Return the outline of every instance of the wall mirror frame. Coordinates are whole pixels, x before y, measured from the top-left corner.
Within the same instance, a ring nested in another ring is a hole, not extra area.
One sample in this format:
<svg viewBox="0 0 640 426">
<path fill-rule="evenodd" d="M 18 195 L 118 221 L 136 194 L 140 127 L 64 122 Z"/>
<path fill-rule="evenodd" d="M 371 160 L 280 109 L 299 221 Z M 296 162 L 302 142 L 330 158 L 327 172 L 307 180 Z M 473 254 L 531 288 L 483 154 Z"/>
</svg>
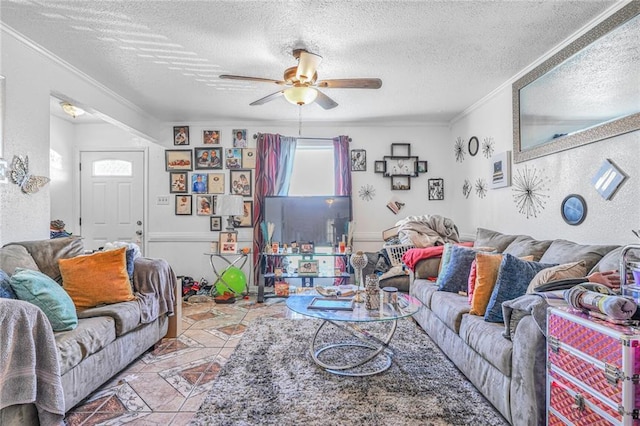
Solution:
<svg viewBox="0 0 640 426">
<path fill-rule="evenodd" d="M 636 33 L 640 24 L 640 2 L 633 1 L 620 9 L 512 84 L 513 122 L 513 142 L 514 162 L 518 163 L 580 146 L 640 129 L 640 102 L 637 102 L 639 87 L 616 87 L 619 83 L 618 77 L 605 82 L 586 78 L 594 83 L 606 86 L 610 98 L 615 98 L 610 104 L 620 105 L 621 96 L 628 96 L 626 103 L 632 108 L 628 111 L 616 116 L 617 112 L 597 111 L 590 120 L 583 120 L 583 127 L 569 131 L 563 130 L 580 121 L 576 117 L 588 110 L 584 102 L 575 102 L 575 113 L 571 116 L 562 117 L 544 109 L 550 106 L 557 107 L 560 101 L 572 99 L 588 99 L 594 105 L 602 105 L 589 89 L 587 80 L 584 85 L 567 84 L 580 87 L 581 92 L 567 95 L 559 94 L 556 88 L 579 79 L 579 77 L 572 78 L 572 73 L 579 69 L 583 76 L 589 74 L 583 68 L 588 66 L 583 62 L 592 57 L 598 58 L 597 67 L 606 69 L 611 64 L 626 64 L 632 71 L 628 78 L 620 81 L 632 82 L 640 66 L 637 58 L 630 49 L 608 44 L 606 50 L 597 44 L 599 40 L 603 43 L 613 40 L 625 40 L 629 38 L 624 35 L 631 28 L 634 32 L 627 36 L 632 37 L 630 43 L 636 43 L 640 34 Z M 541 118 L 527 113 L 537 109 L 538 103 L 543 114 L 548 113 L 550 117 L 543 117 L 542 121 L 547 120 L 551 129 L 557 124 L 559 131 L 550 130 L 543 138 L 530 137 L 527 126 L 535 127 L 535 121 Z M 557 110 L 569 111 L 571 106 L 558 107 Z M 553 100 L 545 96 L 550 93 L 556 96 Z M 544 102 L 535 103 L 534 100 L 546 98 Z M 604 58 L 607 66 L 602 68 Z M 600 121 L 594 117 L 603 117 Z M 626 51 L 629 55 L 621 55 Z"/>
</svg>

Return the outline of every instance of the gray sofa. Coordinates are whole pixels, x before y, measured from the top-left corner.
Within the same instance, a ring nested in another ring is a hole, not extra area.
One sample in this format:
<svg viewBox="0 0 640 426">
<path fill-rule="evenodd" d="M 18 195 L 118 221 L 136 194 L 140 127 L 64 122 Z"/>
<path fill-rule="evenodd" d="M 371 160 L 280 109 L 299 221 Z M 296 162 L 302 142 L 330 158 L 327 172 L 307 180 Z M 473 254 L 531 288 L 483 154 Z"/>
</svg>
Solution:
<svg viewBox="0 0 640 426">
<path fill-rule="evenodd" d="M 180 311 L 176 308 L 176 277 L 165 260 L 137 257 L 134 264 L 133 285 L 135 300 L 92 308 L 79 312 L 78 326 L 73 330 L 53 333 L 52 343 L 37 348 L 38 358 L 33 361 L 36 373 L 46 362 L 47 353 L 53 354 L 53 359 L 57 360 L 59 371 L 45 371 L 46 380 L 34 380 L 35 388 L 41 383 L 51 383 L 51 393 L 57 393 L 56 385 L 62 387 L 63 398 L 48 395 L 41 389 L 33 389 L 34 400 L 5 407 L 6 401 L 0 401 L 0 424 L 19 425 L 55 424 L 62 419 L 60 412 L 67 412 L 103 384 L 167 335 L 170 324 L 178 320 L 173 314 Z M 60 239 L 13 243 L 7 245 L 0 249 L 0 268 L 10 276 L 18 267 L 41 271 L 61 284 L 57 259 L 73 257 L 84 253 L 81 238 L 61 238 Z M 43 312 L 31 303 L 7 299 L 0 299 L 1 329 L 10 324 L 17 330 L 32 316 L 33 310 Z M 15 356 L 23 356 L 31 336 L 25 339 L 13 339 Z M 30 328 L 44 334 L 50 331 L 50 325 L 45 321 L 49 328 Z M 35 336 L 32 340 L 39 342 L 44 336 Z"/>
<path fill-rule="evenodd" d="M 438 290 L 434 282 L 426 280 L 427 276 L 437 275 L 437 262 L 430 258 L 428 266 L 416 264 L 416 274 L 411 286 L 411 294 L 422 302 L 423 308 L 413 317 L 441 349 L 509 422 L 514 425 L 545 425 L 546 338 L 544 334 L 545 310 L 543 305 L 541 315 L 532 315 L 532 310 L 523 308 L 518 316 L 518 322 L 509 325 L 485 322 L 483 317 L 469 314 L 470 308 L 467 296 Z M 535 259 L 545 263 L 556 263 L 560 264 L 584 260 L 588 271 L 618 269 L 621 248 L 617 246 L 583 245 L 564 240 L 538 241 L 524 235 L 507 235 L 479 228 L 474 245 L 478 247 L 493 247 L 499 252 L 508 253 L 518 256 L 533 254 Z M 538 301 L 545 303 L 542 297 L 527 295 L 503 304 L 503 311 L 508 303 L 516 307 L 531 307 Z M 510 340 L 505 337 L 505 330 L 510 328 Z"/>
</svg>

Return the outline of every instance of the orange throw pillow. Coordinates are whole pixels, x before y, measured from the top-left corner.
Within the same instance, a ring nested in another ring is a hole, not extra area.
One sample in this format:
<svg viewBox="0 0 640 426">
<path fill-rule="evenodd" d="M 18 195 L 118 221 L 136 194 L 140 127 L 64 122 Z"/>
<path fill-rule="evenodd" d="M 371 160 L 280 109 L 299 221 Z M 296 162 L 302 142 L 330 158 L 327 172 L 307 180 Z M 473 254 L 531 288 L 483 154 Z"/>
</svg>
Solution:
<svg viewBox="0 0 640 426">
<path fill-rule="evenodd" d="M 134 298 L 126 267 L 126 247 L 67 259 L 59 259 L 59 265 L 63 283 L 63 287 L 73 301 L 76 309 L 81 310 L 104 304 L 109 304 L 133 300 Z"/>
</svg>

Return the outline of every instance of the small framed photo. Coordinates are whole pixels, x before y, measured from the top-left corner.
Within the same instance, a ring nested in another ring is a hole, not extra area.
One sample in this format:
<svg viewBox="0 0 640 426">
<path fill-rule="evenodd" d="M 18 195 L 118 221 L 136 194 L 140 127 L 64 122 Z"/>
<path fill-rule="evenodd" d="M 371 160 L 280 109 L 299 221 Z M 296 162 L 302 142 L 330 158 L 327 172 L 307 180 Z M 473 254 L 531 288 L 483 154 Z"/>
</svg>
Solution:
<svg viewBox="0 0 640 426">
<path fill-rule="evenodd" d="M 241 195 L 244 197 L 252 197 L 252 170 L 231 170 L 230 173 L 230 193 L 234 195 Z"/>
<path fill-rule="evenodd" d="M 238 148 L 228 148 L 226 152 L 225 160 L 226 168 L 231 169 L 238 169 L 242 168 L 242 149 Z"/>
<path fill-rule="evenodd" d="M 420 173 L 426 173 L 428 169 L 427 166 L 427 161 L 417 161 L 417 172 Z"/>
<path fill-rule="evenodd" d="M 411 145 L 408 143 L 392 143 L 391 146 L 391 156 L 394 157 L 407 157 L 411 156 Z"/>
<path fill-rule="evenodd" d="M 244 201 L 244 216 L 236 216 L 234 222 L 234 226 L 239 228 L 252 227 L 253 225 L 253 201 Z"/>
<path fill-rule="evenodd" d="M 314 244 L 312 243 L 301 243 L 300 246 L 300 253 L 305 254 L 309 254 L 314 253 Z"/>
<path fill-rule="evenodd" d="M 220 253 L 223 254 L 236 254 L 237 252 L 237 242 L 227 242 L 221 241 L 220 244 Z"/>
<path fill-rule="evenodd" d="M 605 159 L 597 172 L 593 177 L 591 181 L 598 193 L 606 200 L 611 199 L 619 187 L 628 176 L 621 170 L 609 159 Z"/>
<path fill-rule="evenodd" d="M 209 173 L 208 176 L 207 183 L 208 189 L 208 193 L 215 194 L 225 194 L 225 173 Z"/>
<path fill-rule="evenodd" d="M 383 175 L 386 171 L 386 161 L 380 161 L 376 160 L 374 163 L 374 172 L 377 173 L 383 173 Z"/>
<path fill-rule="evenodd" d="M 215 145 L 220 144 L 220 131 L 218 130 L 203 130 L 203 144 L 208 145 Z"/>
<path fill-rule="evenodd" d="M 354 149 L 350 151 L 351 159 L 351 171 L 366 171 L 366 151 L 362 149 Z"/>
<path fill-rule="evenodd" d="M 307 275 L 312 276 L 318 275 L 319 271 L 319 260 L 312 260 L 304 259 L 298 261 L 298 275 Z"/>
<path fill-rule="evenodd" d="M 237 243 L 237 232 L 230 232 L 226 231 L 224 232 L 220 232 L 219 237 L 219 241 L 222 243 L 229 243 L 234 242 L 232 243 Z"/>
<path fill-rule="evenodd" d="M 215 147 L 213 148 L 195 148 L 195 170 L 210 169 L 222 169 L 222 147 Z"/>
<path fill-rule="evenodd" d="M 165 171 L 189 171 L 193 170 L 192 165 L 192 158 L 193 150 L 165 150 Z"/>
<path fill-rule="evenodd" d="M 207 174 L 197 173 L 192 173 L 192 192 L 195 194 L 207 194 L 207 184 L 208 180 L 207 178 Z"/>
<path fill-rule="evenodd" d="M 210 244 L 210 253 L 218 253 L 219 250 L 218 241 L 212 241 Z"/>
<path fill-rule="evenodd" d="M 174 141 L 174 145 L 189 145 L 189 126 L 174 126 L 173 129 Z"/>
<path fill-rule="evenodd" d="M 188 177 L 188 172 L 170 172 L 170 193 L 188 193 L 187 181 Z"/>
<path fill-rule="evenodd" d="M 242 167 L 246 169 L 254 169 L 256 166 L 256 149 L 254 148 L 246 148 L 242 149 Z"/>
<path fill-rule="evenodd" d="M 175 195 L 175 215 L 192 215 L 192 195 Z"/>
<path fill-rule="evenodd" d="M 196 198 L 196 214 L 202 216 L 210 216 L 212 213 L 213 215 L 212 197 L 211 195 L 198 195 Z"/>
<path fill-rule="evenodd" d="M 247 144 L 246 137 L 247 130 L 245 129 L 234 129 L 232 130 L 233 134 L 233 147 L 238 148 L 247 148 Z"/>
<path fill-rule="evenodd" d="M 444 200 L 444 195 L 443 178 L 438 178 L 436 179 L 428 179 L 428 200 Z"/>
<path fill-rule="evenodd" d="M 221 231 L 222 227 L 222 220 L 221 216 L 211 216 L 210 219 L 210 230 L 213 231 Z"/>
<path fill-rule="evenodd" d="M 390 180 L 391 180 L 391 190 L 410 190 L 411 188 L 410 182 L 411 178 L 408 176 L 392 176 Z"/>
<path fill-rule="evenodd" d="M 493 156 L 491 161 L 492 167 L 492 171 L 491 188 L 494 189 L 503 187 L 507 187 L 511 185 L 511 151 L 505 151 Z"/>
</svg>

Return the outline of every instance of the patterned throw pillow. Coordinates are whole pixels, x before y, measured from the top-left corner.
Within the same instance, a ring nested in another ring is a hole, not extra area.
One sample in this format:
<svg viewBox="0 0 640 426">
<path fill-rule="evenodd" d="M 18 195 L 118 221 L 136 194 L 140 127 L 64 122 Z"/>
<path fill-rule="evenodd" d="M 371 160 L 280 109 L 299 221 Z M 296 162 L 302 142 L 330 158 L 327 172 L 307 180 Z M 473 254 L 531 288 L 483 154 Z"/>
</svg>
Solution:
<svg viewBox="0 0 640 426">
<path fill-rule="evenodd" d="M 439 284 L 438 286 L 439 290 L 456 293 L 467 291 L 469 274 L 471 269 L 471 265 L 475 258 L 477 251 L 471 248 L 454 245 L 448 250 L 451 252 L 448 264 L 443 270 L 438 279 Z"/>
<path fill-rule="evenodd" d="M 522 260 L 509 254 L 504 254 L 493 291 L 484 317 L 486 322 L 503 322 L 502 303 L 505 301 L 514 299 L 525 294 L 528 286 L 531 281 L 537 273 L 546 268 L 556 266 L 556 264 L 549 264 L 531 261 Z"/>
<path fill-rule="evenodd" d="M 10 284 L 10 278 L 4 271 L 0 270 L 0 298 L 13 299 L 17 298 Z"/>
</svg>

